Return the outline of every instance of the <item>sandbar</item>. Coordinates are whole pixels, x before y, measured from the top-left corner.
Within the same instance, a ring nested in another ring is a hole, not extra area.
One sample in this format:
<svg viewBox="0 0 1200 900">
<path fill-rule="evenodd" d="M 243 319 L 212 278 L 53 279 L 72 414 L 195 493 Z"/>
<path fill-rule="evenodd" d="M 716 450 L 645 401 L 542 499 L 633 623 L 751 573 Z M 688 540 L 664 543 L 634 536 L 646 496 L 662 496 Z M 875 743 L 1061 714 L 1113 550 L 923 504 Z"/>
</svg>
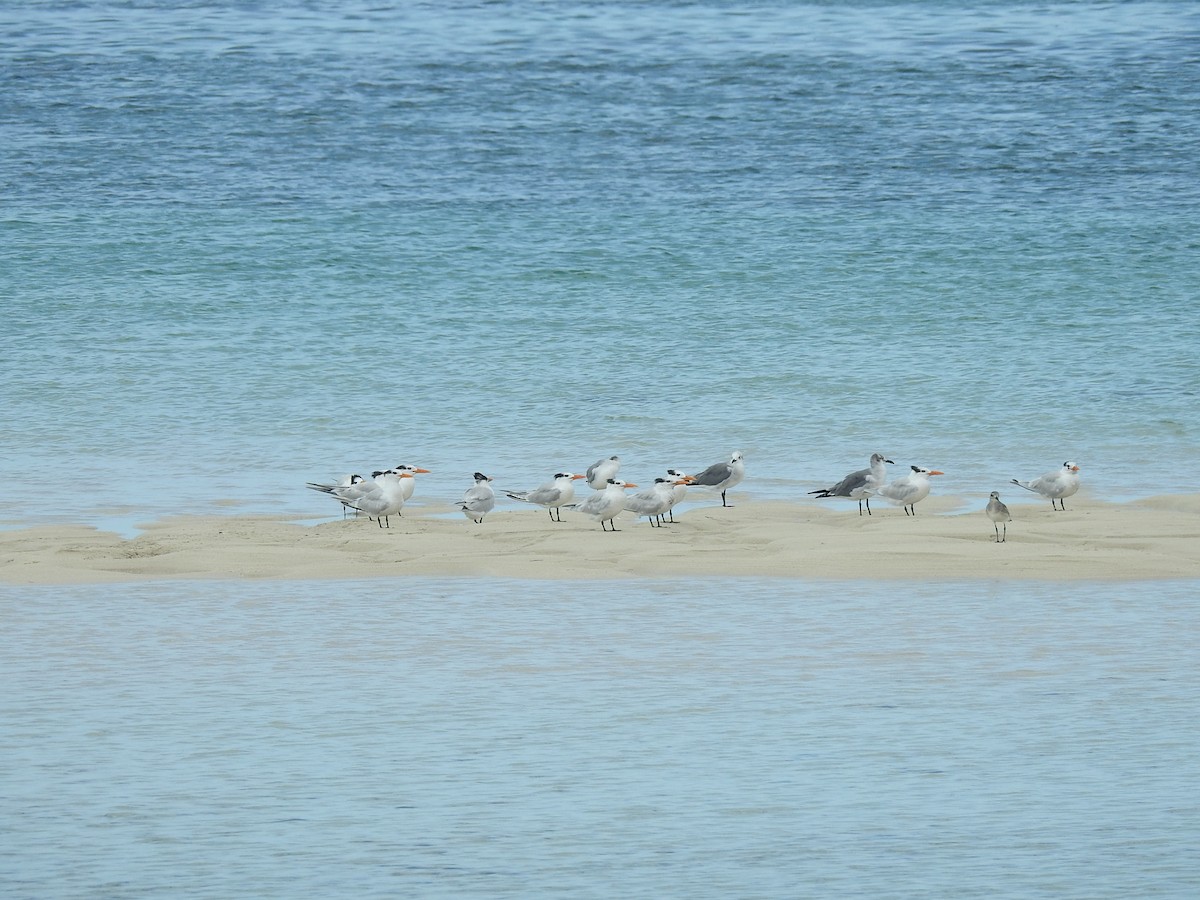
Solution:
<svg viewBox="0 0 1200 900">
<path fill-rule="evenodd" d="M 37 526 L 0 531 L 0 583 L 33 585 L 108 583 L 171 579 L 350 579 L 411 576 L 516 579 L 608 579 L 754 577 L 850 580 L 1147 580 L 1200 578 L 1200 495 L 1168 495 L 1118 504 L 1074 497 L 1066 511 L 1053 511 L 1048 503 L 1014 505 L 1006 543 L 997 543 L 983 509 L 966 509 L 962 498 L 930 497 L 912 518 L 898 508 L 876 504 L 873 516 L 860 516 L 854 504 L 745 500 L 730 508 L 700 504 L 679 510 L 676 524 L 656 528 L 627 514 L 618 519 L 618 532 L 605 534 L 596 523 L 568 510 L 556 524 L 540 508 L 496 509 L 479 525 L 444 510 L 408 509 L 385 529 L 364 518 L 301 524 L 286 519 L 248 515 L 169 518 L 150 522 L 132 539 L 81 525 Z"/>
</svg>

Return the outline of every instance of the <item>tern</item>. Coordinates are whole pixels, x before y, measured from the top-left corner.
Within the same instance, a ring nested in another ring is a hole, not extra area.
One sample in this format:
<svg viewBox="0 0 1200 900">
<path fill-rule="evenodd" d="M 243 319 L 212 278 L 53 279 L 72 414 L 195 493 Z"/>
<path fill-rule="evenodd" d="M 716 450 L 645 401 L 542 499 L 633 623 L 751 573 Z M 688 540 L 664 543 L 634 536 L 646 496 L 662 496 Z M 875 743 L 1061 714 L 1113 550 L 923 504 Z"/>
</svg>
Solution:
<svg viewBox="0 0 1200 900">
<path fill-rule="evenodd" d="M 316 490 L 334 496 L 335 490 L 340 489 L 347 489 L 358 485 L 367 480 L 362 474 L 349 474 L 334 482 L 324 483 L 308 482 L 306 486 L 311 489 Z M 344 519 L 351 508 L 345 500 L 341 500 Z"/>
<path fill-rule="evenodd" d="M 1044 474 L 1031 481 L 1023 481 L 1012 479 L 1012 483 L 1052 500 L 1052 508 L 1065 510 L 1064 499 L 1075 494 L 1078 490 L 1080 485 L 1078 472 L 1080 467 L 1074 461 L 1066 461 L 1060 470 Z"/>
<path fill-rule="evenodd" d="M 994 491 L 990 493 L 990 498 L 985 510 L 986 515 L 994 524 L 995 542 L 1005 542 L 1007 523 L 1013 520 L 1007 506 L 1000 501 L 998 492 Z M 1000 523 L 1004 525 L 1003 538 L 999 528 Z"/>
<path fill-rule="evenodd" d="M 586 481 L 595 490 L 604 490 L 611 479 L 615 479 L 620 467 L 620 458 L 616 455 L 599 460 L 591 465 L 586 471 Z"/>
<path fill-rule="evenodd" d="M 390 528 L 390 515 L 400 513 L 405 501 L 403 490 L 403 481 L 412 479 L 413 475 L 407 472 L 397 473 L 389 471 L 379 473 L 373 481 L 365 481 L 353 486 L 352 490 L 363 491 L 351 501 L 344 501 L 349 507 L 362 512 L 376 521 L 380 528 Z"/>
<path fill-rule="evenodd" d="M 390 470 L 396 473 L 407 472 L 415 476 L 417 474 L 429 474 L 431 470 L 407 464 L 401 464 Z M 415 478 L 402 480 L 403 489 L 406 501 L 410 500 L 415 490 L 416 480 Z"/>
<path fill-rule="evenodd" d="M 565 472 L 556 474 L 551 480 L 530 491 L 519 491 L 505 492 L 509 498 L 546 507 L 551 520 L 561 522 L 561 507 L 571 505 L 575 496 L 575 488 L 574 481 L 585 478 L 584 475 Z M 556 510 L 559 515 L 555 517 Z"/>
<path fill-rule="evenodd" d="M 672 499 L 671 506 L 668 511 L 670 518 L 670 523 L 674 525 L 673 507 L 683 500 L 687 492 L 688 487 L 694 480 L 692 476 L 674 469 L 669 469 L 667 473 L 670 479 L 674 481 L 672 489 Z"/>
<path fill-rule="evenodd" d="M 723 507 L 732 506 L 726 502 L 726 491 L 738 484 L 744 479 L 745 471 L 743 454 L 739 451 L 735 451 L 731 455 L 730 461 L 713 464 L 692 478 L 691 484 L 699 486 L 712 488 L 721 492 L 722 503 Z"/>
<path fill-rule="evenodd" d="M 495 494 L 489 483 L 493 479 L 477 471 L 474 475 L 475 484 L 466 490 L 458 506 L 466 517 L 477 523 L 481 523 L 485 515 L 495 507 Z"/>
<path fill-rule="evenodd" d="M 635 483 L 609 479 L 604 489 L 595 492 L 581 503 L 571 505 L 582 513 L 599 520 L 603 530 L 611 530 L 604 527 L 606 522 L 610 523 L 612 531 L 617 531 L 614 519 L 625 507 L 627 499 L 625 488 L 638 487 Z"/>
<path fill-rule="evenodd" d="M 930 492 L 930 476 L 943 475 L 942 471 L 912 465 L 910 474 L 871 490 L 867 494 L 879 496 L 903 507 L 906 515 L 915 516 L 915 504 L 928 496 Z"/>
<path fill-rule="evenodd" d="M 649 518 L 652 527 L 662 527 L 661 516 L 674 506 L 673 488 L 677 485 L 686 485 L 686 481 L 679 479 L 660 478 L 657 478 L 652 486 L 626 498 L 624 508 L 640 517 L 644 516 Z"/>
<path fill-rule="evenodd" d="M 809 493 L 819 498 L 842 497 L 859 500 L 859 514 L 862 515 L 862 508 L 865 500 L 868 515 L 872 515 L 869 503 L 870 492 L 884 484 L 886 480 L 886 471 L 884 464 L 894 464 L 892 460 L 888 459 L 881 453 L 875 453 L 871 455 L 869 467 L 849 474 L 834 486 Z"/>
</svg>

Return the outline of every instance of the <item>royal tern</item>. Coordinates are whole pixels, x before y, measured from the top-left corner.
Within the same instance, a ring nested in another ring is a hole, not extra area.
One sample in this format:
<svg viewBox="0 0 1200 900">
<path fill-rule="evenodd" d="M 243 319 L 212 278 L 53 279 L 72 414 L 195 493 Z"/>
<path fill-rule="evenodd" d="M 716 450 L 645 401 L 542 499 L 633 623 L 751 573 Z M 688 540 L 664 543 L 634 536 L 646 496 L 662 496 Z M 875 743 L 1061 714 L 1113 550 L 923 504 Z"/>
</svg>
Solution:
<svg viewBox="0 0 1200 900">
<path fill-rule="evenodd" d="M 675 523 L 673 515 L 673 507 L 683 500 L 687 493 L 688 487 L 693 482 L 693 477 L 677 470 L 673 469 L 669 469 L 667 473 L 668 477 L 674 482 L 672 489 L 672 499 L 671 506 L 668 511 L 671 525 Z"/>
<path fill-rule="evenodd" d="M 693 477 L 690 483 L 697 486 L 708 487 L 720 491 L 723 507 L 731 506 L 726 501 L 726 491 L 738 484 L 744 479 L 745 471 L 743 454 L 739 451 L 735 451 L 728 462 L 721 462 L 712 465 Z"/>
<path fill-rule="evenodd" d="M 307 487 L 333 496 L 336 489 L 345 489 L 353 487 L 367 480 L 362 474 L 349 474 L 334 482 L 324 483 L 307 483 Z M 344 518 L 351 508 L 345 501 L 341 500 Z"/>
<path fill-rule="evenodd" d="M 986 515 L 994 524 L 995 542 L 1006 542 L 1006 524 L 1013 520 L 1008 507 L 1000 501 L 998 492 L 994 491 L 990 493 L 990 498 L 985 510 Z M 1003 537 L 1001 537 L 1000 524 L 1004 525 Z"/>
<path fill-rule="evenodd" d="M 609 522 L 612 531 L 616 531 L 614 519 L 625 507 L 627 497 L 624 489 L 638 486 L 633 483 L 609 479 L 604 489 L 596 491 L 583 502 L 571 505 L 582 513 L 599 520 L 603 530 L 610 530 L 605 528 L 605 523 Z"/>
<path fill-rule="evenodd" d="M 431 470 L 407 464 L 401 464 L 390 470 L 397 473 L 407 472 L 415 476 L 417 474 L 429 474 Z M 402 483 L 406 502 L 411 499 L 415 489 L 416 481 L 415 477 L 411 479 L 403 479 Z"/>
<path fill-rule="evenodd" d="M 481 523 L 485 515 L 495 507 L 495 495 L 493 489 L 488 483 L 493 479 L 477 471 L 474 475 L 475 484 L 467 489 L 458 505 L 466 517 L 477 523 Z"/>
<path fill-rule="evenodd" d="M 599 460 L 591 465 L 586 471 L 586 481 L 595 490 L 605 490 L 610 480 L 615 479 L 620 467 L 620 459 L 616 454 L 611 457 Z"/>
<path fill-rule="evenodd" d="M 842 497 L 858 500 L 860 517 L 865 500 L 868 515 L 871 515 L 869 500 L 870 492 L 886 482 L 885 464 L 894 464 L 892 460 L 888 459 L 881 453 L 875 453 L 871 455 L 869 467 L 849 474 L 834 486 L 809 493 L 819 498 Z"/>
<path fill-rule="evenodd" d="M 672 508 L 674 503 L 673 488 L 678 484 L 687 484 L 681 479 L 656 478 L 654 484 L 648 488 L 626 497 L 624 508 L 640 517 L 648 517 L 652 527 L 662 527 L 661 516 Z M 659 520 L 656 525 L 655 518 Z"/>
<path fill-rule="evenodd" d="M 903 507 L 907 515 L 915 516 L 915 504 L 927 497 L 930 492 L 930 476 L 943 475 L 943 472 L 912 465 L 910 474 L 894 480 L 871 490 L 868 494 L 879 496 Z"/>
<path fill-rule="evenodd" d="M 1074 461 L 1066 461 L 1060 470 L 1044 474 L 1031 481 L 1025 482 L 1013 478 L 1012 483 L 1052 500 L 1052 508 L 1065 510 L 1064 498 L 1074 495 L 1079 489 L 1079 467 Z"/>
<path fill-rule="evenodd" d="M 574 481 L 585 478 L 583 474 L 557 473 L 553 479 L 530 491 L 518 491 L 506 492 L 507 496 L 515 500 L 531 503 L 545 507 L 552 521 L 561 521 L 561 507 L 571 505 L 575 496 Z M 559 515 L 555 517 L 556 510 Z"/>
<path fill-rule="evenodd" d="M 347 504 L 352 508 L 364 513 L 369 517 L 376 520 L 379 527 L 390 527 L 390 515 L 398 514 L 404 505 L 403 482 L 413 478 L 412 474 L 407 472 L 397 473 L 386 471 L 378 474 L 374 480 L 355 485 L 353 489 L 369 488 Z"/>
</svg>

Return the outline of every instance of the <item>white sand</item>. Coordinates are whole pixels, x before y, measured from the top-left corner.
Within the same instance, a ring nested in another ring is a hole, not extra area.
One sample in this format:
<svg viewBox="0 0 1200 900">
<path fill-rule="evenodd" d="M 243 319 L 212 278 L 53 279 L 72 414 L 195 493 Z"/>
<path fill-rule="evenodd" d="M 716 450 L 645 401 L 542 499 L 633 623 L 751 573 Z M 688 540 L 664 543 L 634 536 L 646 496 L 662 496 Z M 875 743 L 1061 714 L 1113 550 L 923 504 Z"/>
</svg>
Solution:
<svg viewBox="0 0 1200 900">
<path fill-rule="evenodd" d="M 19 584 L 91 583 L 189 578 L 325 579 L 415 575 L 555 579 L 714 576 L 755 576 L 793 578 L 958 580 L 965 579 L 1134 580 L 1200 577 L 1200 494 L 1109 504 L 1074 498 L 1065 513 L 1052 511 L 1049 503 L 1014 506 L 1006 544 L 994 543 L 992 524 L 981 511 L 961 512 L 960 500 L 936 496 L 921 504 L 914 519 L 894 507 L 876 503 L 876 515 L 859 517 L 854 504 L 743 502 L 728 510 L 716 505 L 688 507 L 675 524 L 659 529 L 623 514 L 616 533 L 603 533 L 595 522 L 567 511 L 561 524 L 551 522 L 541 509 L 496 510 L 479 526 L 464 519 L 411 510 L 385 530 L 366 520 L 334 520 L 311 527 L 263 517 L 174 518 L 150 524 L 134 540 L 86 527 L 50 526 L 0 532 L 0 582 Z"/>
</svg>

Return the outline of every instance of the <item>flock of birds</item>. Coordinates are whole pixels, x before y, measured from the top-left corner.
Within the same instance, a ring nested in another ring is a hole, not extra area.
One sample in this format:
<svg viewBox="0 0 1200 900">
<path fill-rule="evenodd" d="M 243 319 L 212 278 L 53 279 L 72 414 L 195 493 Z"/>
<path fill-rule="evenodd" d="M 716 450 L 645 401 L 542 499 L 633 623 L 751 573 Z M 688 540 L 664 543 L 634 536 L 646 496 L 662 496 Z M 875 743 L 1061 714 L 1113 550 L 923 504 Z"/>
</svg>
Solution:
<svg viewBox="0 0 1200 900">
<path fill-rule="evenodd" d="M 552 521 L 560 522 L 562 509 L 573 509 L 600 522 L 602 530 L 616 531 L 615 518 L 624 511 L 647 518 L 654 528 L 674 520 L 673 509 L 693 485 L 719 491 L 723 507 L 728 507 L 727 492 L 745 479 L 744 454 L 735 450 L 727 460 L 713 464 L 694 476 L 672 469 L 636 494 L 626 491 L 639 485 L 617 479 L 622 460 L 616 455 L 598 460 L 583 474 L 561 472 L 539 487 L 526 491 L 504 491 L 507 498 L 544 507 Z M 399 514 L 414 492 L 416 475 L 430 470 L 406 464 L 372 473 L 371 479 L 356 473 L 330 483 L 308 482 L 308 488 L 327 494 L 339 502 L 345 512 L 363 513 L 383 527 L 390 528 L 390 516 Z M 871 515 L 870 498 L 880 497 L 902 507 L 907 515 L 916 516 L 915 505 L 930 494 L 930 478 L 945 473 L 913 464 L 910 473 L 888 482 L 886 465 L 895 464 L 882 453 L 873 453 L 867 468 L 852 472 L 832 486 L 808 492 L 818 498 L 845 498 L 858 501 L 860 514 Z M 1065 510 L 1064 500 L 1079 490 L 1079 465 L 1069 460 L 1059 469 L 1028 481 L 1012 479 L 1012 483 L 1051 500 L 1053 509 Z M 467 518 L 479 524 L 497 503 L 491 477 L 476 471 L 473 485 L 466 490 L 457 506 Z M 1004 542 L 1011 513 L 994 490 L 984 511 L 993 524 L 996 542 Z M 584 479 L 594 492 L 577 502 L 575 482 Z"/>
</svg>

